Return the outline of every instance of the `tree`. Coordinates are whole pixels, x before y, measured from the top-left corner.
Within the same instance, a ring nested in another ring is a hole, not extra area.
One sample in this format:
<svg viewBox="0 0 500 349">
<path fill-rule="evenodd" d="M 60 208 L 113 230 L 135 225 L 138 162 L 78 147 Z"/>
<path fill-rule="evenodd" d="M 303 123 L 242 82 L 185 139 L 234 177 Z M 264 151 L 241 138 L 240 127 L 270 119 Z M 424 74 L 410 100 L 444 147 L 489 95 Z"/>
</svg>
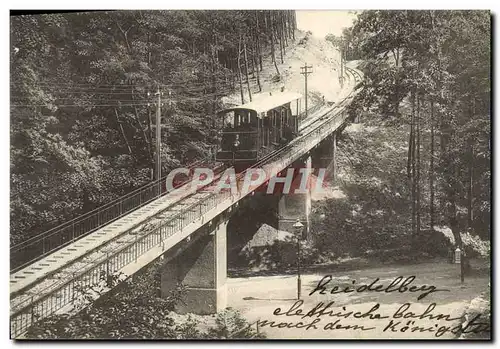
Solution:
<svg viewBox="0 0 500 349">
<path fill-rule="evenodd" d="M 485 160 L 489 158 L 489 143 L 490 43 L 489 39 L 490 17 L 488 12 L 482 11 L 366 11 L 359 15 L 352 28 L 345 31 L 351 35 L 352 50 L 361 53 L 360 58 L 365 60 L 365 88 L 359 97 L 359 105 L 378 112 L 387 119 L 404 124 L 408 123 L 409 134 L 407 172 L 410 179 L 412 207 L 415 214 L 413 231 L 418 232 L 421 218 L 421 204 L 430 206 L 428 224 L 433 227 L 436 219 L 449 225 L 459 242 L 459 232 L 469 227 L 484 237 L 489 236 L 489 225 L 486 218 L 489 214 L 489 188 L 490 168 Z M 401 115 L 400 104 L 409 101 L 411 105 L 411 116 Z M 422 148 L 428 148 L 428 167 L 424 167 Z M 422 171 L 428 171 L 429 182 L 421 182 Z M 436 197 L 441 204 L 437 211 L 434 203 Z M 472 212 L 481 211 L 482 218 L 476 217 Z M 481 147 L 480 156 L 476 156 L 476 147 Z M 431 138 L 422 138 L 428 131 Z M 429 191 L 430 198 L 422 196 Z"/>
<path fill-rule="evenodd" d="M 206 158 L 206 148 L 217 144 L 215 111 L 222 107 L 221 98 L 234 90 L 243 58 L 247 76 L 250 64 L 256 59 L 262 71 L 262 57 L 271 44 L 274 52 L 274 41 L 282 27 L 273 18 L 285 18 L 285 11 L 146 11 L 142 10 L 20 16 L 11 16 L 11 214 L 13 243 L 26 239 L 101 205 L 149 182 L 154 164 L 154 147 L 155 131 L 152 118 L 155 106 L 154 94 L 159 87 L 162 92 L 162 157 L 163 173 L 172 168 Z M 251 94 L 252 85 L 247 77 L 247 90 Z M 259 90 L 261 81 L 257 71 Z"/>
<path fill-rule="evenodd" d="M 215 339 L 238 338 L 263 338 L 263 334 L 257 334 L 254 329 L 238 312 L 228 309 L 218 314 L 215 326 L 208 327 L 204 332 L 199 321 L 189 317 L 181 323 L 174 321 L 172 312 L 176 303 L 181 302 L 187 290 L 182 284 L 165 299 L 159 297 L 160 280 L 158 276 L 163 262 L 159 261 L 149 266 L 139 275 L 135 275 L 133 279 L 102 297 L 90 305 L 71 315 L 67 314 L 48 317 L 31 327 L 27 334 L 27 338 L 36 339 Z"/>
</svg>

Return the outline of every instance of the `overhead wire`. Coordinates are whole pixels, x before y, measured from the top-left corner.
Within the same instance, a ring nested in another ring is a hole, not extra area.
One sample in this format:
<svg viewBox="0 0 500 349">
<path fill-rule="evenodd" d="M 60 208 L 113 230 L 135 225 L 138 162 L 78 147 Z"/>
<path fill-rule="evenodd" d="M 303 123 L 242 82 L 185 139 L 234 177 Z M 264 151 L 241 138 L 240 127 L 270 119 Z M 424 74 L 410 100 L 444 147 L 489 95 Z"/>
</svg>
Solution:
<svg viewBox="0 0 500 349">
<path fill-rule="evenodd" d="M 31 86 L 38 86 L 42 87 L 51 86 L 60 86 L 65 88 L 69 87 L 80 88 L 90 88 L 113 89 L 148 88 L 155 91 L 159 87 L 163 87 L 167 88 L 172 87 L 182 87 L 187 85 L 192 86 L 201 86 L 213 84 L 213 80 L 201 81 L 195 81 L 187 80 L 185 81 L 181 81 L 169 84 L 158 83 L 142 84 L 101 84 L 97 83 L 93 84 L 66 83 L 44 82 L 36 82 Z M 10 85 L 13 86 L 18 86 L 23 85 L 23 83 L 15 82 L 11 82 Z M 219 81 L 226 79 L 217 79 Z"/>
<path fill-rule="evenodd" d="M 109 107 L 130 106 L 134 106 L 147 105 L 151 103 L 140 103 L 138 104 L 120 104 L 122 105 L 116 104 L 93 104 L 89 105 L 73 104 L 55 105 L 58 107 Z M 11 104 L 11 107 L 42 107 L 47 106 L 47 104 Z"/>
</svg>

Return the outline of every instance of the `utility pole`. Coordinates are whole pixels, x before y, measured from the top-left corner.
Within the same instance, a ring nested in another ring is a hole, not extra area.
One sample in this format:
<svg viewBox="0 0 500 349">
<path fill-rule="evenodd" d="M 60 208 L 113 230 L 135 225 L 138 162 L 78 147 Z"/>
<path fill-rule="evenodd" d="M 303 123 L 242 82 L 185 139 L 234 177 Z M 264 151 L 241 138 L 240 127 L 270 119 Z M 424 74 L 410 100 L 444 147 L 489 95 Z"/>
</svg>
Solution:
<svg viewBox="0 0 500 349">
<path fill-rule="evenodd" d="M 296 222 L 293 226 L 293 227 L 295 231 L 297 242 L 297 300 L 301 300 L 301 255 L 300 242 L 302 238 L 304 226 L 298 218 Z"/>
<path fill-rule="evenodd" d="M 156 168 L 155 179 L 158 180 L 161 178 L 161 93 L 159 85 L 156 93 L 158 100 L 157 98 L 156 128 Z"/>
<path fill-rule="evenodd" d="M 300 67 L 301 69 L 301 74 L 303 74 L 305 78 L 305 118 L 309 117 L 308 116 L 308 88 L 307 86 L 308 74 L 312 73 L 312 66 L 307 66 L 307 63 L 305 63 L 304 67 Z M 307 69 L 311 69 L 310 71 Z"/>
</svg>

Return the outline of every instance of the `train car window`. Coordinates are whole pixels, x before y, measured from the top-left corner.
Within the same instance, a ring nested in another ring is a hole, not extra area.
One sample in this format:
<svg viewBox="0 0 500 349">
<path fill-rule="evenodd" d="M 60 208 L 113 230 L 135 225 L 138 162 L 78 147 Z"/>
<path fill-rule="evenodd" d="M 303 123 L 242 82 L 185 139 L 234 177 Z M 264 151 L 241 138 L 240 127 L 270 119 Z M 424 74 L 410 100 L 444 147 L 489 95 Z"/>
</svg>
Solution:
<svg viewBox="0 0 500 349">
<path fill-rule="evenodd" d="M 235 124 L 235 113 L 234 111 L 230 111 L 226 113 L 225 113 L 223 117 L 223 125 L 224 129 L 229 128 L 234 128 Z"/>
<path fill-rule="evenodd" d="M 252 129 L 258 129 L 259 127 L 259 121 L 260 119 L 258 118 L 257 113 L 252 111 L 253 112 L 249 112 L 249 122 Z"/>
<path fill-rule="evenodd" d="M 242 122 L 242 118 L 241 111 L 238 111 L 238 112 L 235 117 L 235 125 L 236 127 L 240 127 Z"/>
<path fill-rule="evenodd" d="M 266 118 L 262 119 L 263 125 L 263 127 L 268 128 L 270 124 L 270 120 L 269 117 L 264 117 Z"/>
</svg>

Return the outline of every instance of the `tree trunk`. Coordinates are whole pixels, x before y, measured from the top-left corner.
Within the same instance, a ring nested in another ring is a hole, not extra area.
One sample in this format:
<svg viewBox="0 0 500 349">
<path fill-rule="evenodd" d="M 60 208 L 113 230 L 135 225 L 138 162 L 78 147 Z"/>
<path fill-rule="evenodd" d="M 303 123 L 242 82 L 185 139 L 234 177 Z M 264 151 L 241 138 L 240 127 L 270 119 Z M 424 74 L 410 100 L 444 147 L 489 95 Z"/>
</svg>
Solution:
<svg viewBox="0 0 500 349">
<path fill-rule="evenodd" d="M 440 155 L 441 159 L 445 153 L 447 146 L 447 123 L 445 119 L 447 117 L 441 111 L 444 98 L 442 68 L 442 56 L 440 40 L 439 36 L 435 34 L 434 41 L 436 51 L 435 57 L 438 71 L 438 77 L 436 83 L 436 90 L 439 94 L 437 100 L 436 107 L 436 119 L 439 123 L 439 133 Z M 441 195 L 439 201 L 440 212 L 442 213 L 446 212 L 445 195 Z M 436 32 L 435 27 L 435 10 L 430 10 L 431 27 L 433 32 Z M 447 192 L 447 185 L 443 179 L 439 186 L 443 192 Z M 443 167 L 440 163 L 439 169 L 443 172 Z"/>
<path fill-rule="evenodd" d="M 435 211 L 434 200 L 434 142 L 435 144 L 434 136 L 435 138 L 434 131 L 434 102 L 435 101 L 431 100 L 430 105 L 430 111 L 431 115 L 430 121 L 431 133 L 430 156 L 430 171 L 429 179 L 430 195 L 430 224 L 432 230 L 435 223 L 435 216 L 434 209 Z"/>
<path fill-rule="evenodd" d="M 281 20 L 281 35 L 283 38 L 284 44 L 283 49 L 286 54 L 285 47 L 288 46 L 286 31 L 286 24 L 284 16 L 284 14 L 283 14 L 280 16 Z"/>
<path fill-rule="evenodd" d="M 264 23 L 266 32 L 269 32 L 269 27 L 267 17 L 266 11 L 262 11 L 264 12 Z"/>
<path fill-rule="evenodd" d="M 140 119 L 140 115 L 138 111 L 137 106 L 134 106 L 135 117 L 135 121 L 136 120 L 143 137 L 145 143 L 146 143 L 152 163 L 154 163 L 154 153 L 152 145 L 152 139 L 148 139 L 145 128 L 144 128 Z M 136 101 L 133 87 L 131 90 L 132 101 Z"/>
<path fill-rule="evenodd" d="M 271 54 L 272 62 L 275 63 L 276 63 L 275 51 L 274 42 L 274 35 L 272 31 L 272 24 L 271 26 L 270 36 L 271 42 Z"/>
<path fill-rule="evenodd" d="M 447 198 L 448 202 L 447 209 L 447 213 L 449 225 L 455 238 L 456 243 L 463 250 L 462 242 L 460 234 L 457 216 L 456 195 L 457 193 L 456 182 L 448 181 L 447 190 Z M 450 162 L 449 172 L 451 177 L 458 178 L 459 174 L 458 169 L 453 162 Z"/>
<path fill-rule="evenodd" d="M 468 201 L 467 199 L 468 205 L 467 213 L 468 221 L 468 228 L 471 229 L 473 228 L 473 174 L 474 162 L 473 164 L 474 156 L 474 150 L 472 141 L 471 140 L 469 149 L 470 157 L 469 163 L 468 184 Z"/>
<path fill-rule="evenodd" d="M 421 122 L 420 117 L 421 117 L 420 113 L 421 97 L 417 94 L 417 109 L 416 132 L 416 178 L 415 182 L 416 186 L 416 233 L 418 237 L 421 229 L 421 223 L 420 200 L 420 194 L 421 196 L 420 187 L 420 163 L 421 165 L 420 156 L 420 124 Z"/>
<path fill-rule="evenodd" d="M 243 87 L 242 77 L 241 68 L 240 55 L 241 57 L 241 43 L 242 39 L 240 34 L 239 42 L 237 58 L 237 65 L 239 81 L 241 98 L 241 103 L 244 104 L 245 104 L 244 94 Z"/>
<path fill-rule="evenodd" d="M 247 86 L 249 97 L 250 103 L 252 100 L 252 95 L 251 90 L 249 77 L 248 70 L 248 61 L 247 50 L 246 39 L 245 37 L 244 44 L 244 54 L 245 66 L 245 70 Z"/>
<path fill-rule="evenodd" d="M 258 11 L 256 11 L 256 24 L 255 33 L 256 41 L 255 39 L 256 44 L 255 46 L 256 50 L 257 58 L 256 64 L 258 64 L 261 72 L 263 68 L 262 65 L 262 61 L 261 50 L 260 41 L 259 22 L 259 18 Z M 259 88 L 261 92 L 260 82 L 259 80 Z M 257 75 L 258 77 L 258 73 L 257 71 Z"/>
<path fill-rule="evenodd" d="M 216 75 L 218 71 L 218 53 L 216 49 L 214 49 L 212 55 L 212 91 L 213 95 L 212 108 L 212 123 L 211 128 L 212 126 L 212 132 L 215 132 L 216 128 L 216 122 L 217 114 L 216 116 L 217 101 L 218 97 L 217 96 L 217 80 Z M 215 45 L 217 48 L 217 37 L 215 34 Z"/>
<path fill-rule="evenodd" d="M 140 116 L 139 114 L 136 106 L 134 106 L 135 114 L 135 119 L 141 131 L 149 153 L 149 157 L 151 162 L 151 169 L 154 169 L 154 153 L 152 145 L 152 140 L 148 139 L 145 128 L 143 126 L 140 120 Z"/>
<path fill-rule="evenodd" d="M 259 88 L 259 92 L 263 91 L 262 90 L 262 88 L 260 80 L 260 76 L 258 67 L 257 66 L 256 73 L 257 83 Z M 255 61 L 255 65 L 259 64 L 258 63 L 257 61 L 258 57 L 258 54 L 254 54 L 256 55 L 253 55 L 253 61 Z M 258 43 L 258 39 L 257 37 L 256 42 L 254 48 L 255 46 L 255 50 L 257 53 L 258 49 L 257 50 Z"/>
<path fill-rule="evenodd" d="M 272 22 L 271 23 L 271 48 L 272 60 L 274 64 L 277 74 L 280 75 L 280 73 L 277 65 L 275 53 L 274 41 L 274 37 L 273 28 L 274 26 Z"/>
<path fill-rule="evenodd" d="M 280 50 L 280 54 L 281 64 L 285 63 L 284 62 L 283 57 L 283 49 L 284 51 L 282 36 L 281 23 L 278 15 L 277 25 L 276 28 L 276 34 L 278 37 Z"/>
<path fill-rule="evenodd" d="M 287 25 L 288 31 L 288 35 L 289 39 L 292 39 L 293 26 L 292 21 L 292 12 L 290 11 L 288 11 L 287 18 L 288 22 Z"/>
<path fill-rule="evenodd" d="M 117 122 L 123 138 L 126 144 L 129 154 L 133 155 L 132 154 L 132 151 L 125 133 L 121 122 L 118 115 L 116 108 L 114 108 L 115 113 Z"/>
<path fill-rule="evenodd" d="M 255 55 L 255 47 L 252 47 L 251 51 L 250 60 L 252 70 L 251 73 L 252 79 L 256 78 L 255 77 L 256 65 L 254 57 Z M 250 41 L 251 43 L 253 42 L 251 41 Z M 253 46 L 252 44 L 251 46 Z"/>
<path fill-rule="evenodd" d="M 400 56 L 400 52 L 399 48 L 396 48 L 396 52 L 394 54 L 396 68 L 395 85 L 396 92 L 395 94 L 394 107 L 393 105 L 394 111 L 394 115 L 397 116 L 399 115 L 399 109 L 400 89 L 399 66 Z"/>
<path fill-rule="evenodd" d="M 412 211 L 411 209 L 412 215 L 412 238 L 414 239 L 416 235 L 416 188 L 415 177 L 416 179 L 415 170 L 415 135 L 413 135 L 412 140 L 411 164 L 411 199 Z M 414 89 L 411 93 L 411 109 L 412 117 L 411 115 L 412 123 L 412 128 L 414 128 L 415 120 L 415 94 Z"/>
<path fill-rule="evenodd" d="M 258 53 L 259 65 L 260 71 L 263 71 L 263 66 L 262 51 L 260 41 L 260 39 L 257 40 L 258 49 Z"/>
<path fill-rule="evenodd" d="M 414 124 L 413 116 L 412 114 L 410 122 L 410 129 L 408 146 L 407 165 L 407 175 L 408 179 L 411 179 L 411 173 L 412 175 L 411 166 L 412 162 L 413 146 L 414 133 L 414 129 L 413 122 Z"/>
</svg>

